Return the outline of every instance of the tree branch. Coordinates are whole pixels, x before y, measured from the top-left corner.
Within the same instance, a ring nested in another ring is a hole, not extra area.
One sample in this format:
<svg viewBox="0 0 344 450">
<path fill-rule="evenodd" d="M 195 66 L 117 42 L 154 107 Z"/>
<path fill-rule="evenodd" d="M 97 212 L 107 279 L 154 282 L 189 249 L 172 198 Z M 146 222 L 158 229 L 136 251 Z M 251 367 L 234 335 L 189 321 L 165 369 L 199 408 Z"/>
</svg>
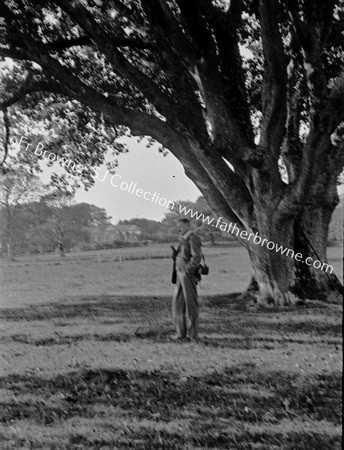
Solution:
<svg viewBox="0 0 344 450">
<path fill-rule="evenodd" d="M 287 7 L 295 32 L 300 49 L 300 53 L 303 58 L 304 62 L 305 73 L 307 78 L 311 97 L 313 97 L 313 103 L 315 103 L 325 95 L 327 87 L 327 82 L 322 60 L 322 52 L 330 33 L 331 27 L 331 18 L 334 5 L 334 0 L 329 0 L 321 3 L 315 0 L 309 3 L 303 13 L 304 18 L 302 20 L 296 3 L 292 1 L 287 1 Z M 322 9 L 325 8 L 325 13 Z"/>
<path fill-rule="evenodd" d="M 330 94 L 327 100 L 324 102 L 328 104 L 327 109 L 329 117 L 331 118 L 333 123 L 332 126 L 332 132 L 337 128 L 340 123 L 344 121 L 344 69 L 342 71 L 334 82 L 331 89 Z"/>
<path fill-rule="evenodd" d="M 57 41 L 44 45 L 45 49 L 51 51 L 56 51 L 63 50 L 77 46 L 90 46 L 95 45 L 93 41 L 87 36 L 82 36 L 78 38 L 64 39 L 55 40 Z M 139 49 L 147 49 L 154 50 L 158 47 L 154 43 L 140 39 L 135 38 L 123 37 L 122 38 L 118 37 L 118 38 L 112 40 L 112 44 L 116 47 L 127 47 Z"/>
<path fill-rule="evenodd" d="M 173 86 L 176 92 L 178 92 L 178 104 L 181 106 L 179 114 L 182 123 L 197 136 L 200 140 L 208 145 L 209 139 L 209 135 L 206 126 L 206 121 L 204 115 L 204 109 L 196 92 L 198 87 L 194 79 L 193 69 L 197 61 L 196 49 L 190 39 L 183 31 L 180 24 L 169 6 L 163 0 L 142 0 L 142 5 L 147 15 L 150 19 L 156 42 L 159 42 L 159 53 L 163 66 L 165 72 L 171 74 Z"/>
<path fill-rule="evenodd" d="M 307 199 L 312 197 L 312 189 L 315 185 L 314 180 L 319 180 L 323 177 L 318 171 L 333 164 L 332 173 L 335 173 L 342 160 L 336 156 L 335 148 L 331 143 L 331 136 L 337 128 L 344 120 L 344 71 L 337 79 L 333 86 L 330 96 L 323 99 L 318 104 L 317 110 L 312 114 L 309 133 L 302 150 L 302 158 L 299 158 L 298 171 L 296 178 L 290 182 L 286 188 L 284 197 L 279 206 L 281 213 L 286 216 L 295 215 L 301 210 L 304 203 Z"/>
<path fill-rule="evenodd" d="M 190 36 L 183 30 L 184 22 L 180 20 L 168 4 L 162 0 L 143 0 L 142 5 L 152 24 L 152 28 L 163 52 L 168 53 L 167 58 L 162 57 L 171 72 L 177 73 L 179 78 L 176 82 L 176 90 L 180 93 L 178 99 L 186 111 L 184 123 L 194 122 L 192 129 L 197 131 L 195 135 L 205 147 L 209 147 L 209 138 L 208 133 L 205 129 L 205 122 L 209 121 L 212 126 L 211 133 L 213 137 L 213 151 L 220 154 L 230 162 L 240 174 L 245 173 L 246 167 L 240 158 L 240 152 L 232 150 L 234 143 L 247 142 L 234 120 L 234 115 L 229 119 L 228 105 L 224 101 L 228 92 L 229 80 L 219 85 L 220 76 L 216 64 L 204 66 L 201 52 L 193 39 L 194 35 Z M 197 15 L 200 11 L 187 8 L 188 4 L 181 2 L 183 14 L 185 7 L 187 17 L 192 20 L 192 14 Z M 206 105 L 206 109 L 202 111 L 199 99 L 193 93 L 198 88 Z M 231 83 L 238 89 L 237 80 L 231 79 Z M 204 124 L 204 130 L 200 129 L 200 124 Z M 230 64 L 233 68 L 233 59 Z M 206 136 L 203 140 L 204 131 Z M 207 70 L 207 76 L 204 75 Z"/>
<path fill-rule="evenodd" d="M 77 100 L 81 103 L 103 114 L 110 119 L 112 123 L 125 126 L 131 129 L 133 135 L 150 135 L 163 143 L 163 130 L 167 127 L 166 123 L 154 116 L 143 112 L 119 106 L 112 100 L 109 99 L 92 87 L 87 85 L 74 75 L 59 62 L 49 55 L 44 53 L 38 45 L 34 47 L 28 36 L 27 39 L 27 47 L 25 59 L 31 60 L 42 66 L 46 72 L 50 74 L 58 83 L 53 81 L 47 82 L 38 82 L 24 87 L 10 99 L 5 101 L 3 105 L 10 105 L 20 100 L 26 95 L 30 93 L 37 92 L 40 88 L 52 92 L 57 92 Z"/>
<path fill-rule="evenodd" d="M 240 185 L 242 182 L 232 171 L 222 178 L 224 182 L 220 187 L 218 184 L 218 178 L 214 174 L 217 170 L 213 162 L 208 162 L 206 167 L 199 157 L 199 151 L 192 142 L 185 139 L 170 129 L 170 133 L 165 134 L 165 140 L 167 137 L 170 141 L 166 142 L 166 146 L 179 160 L 185 169 L 186 174 L 197 186 L 211 206 L 213 211 L 219 215 L 221 215 L 227 220 L 237 224 L 240 231 L 246 229 L 239 217 L 243 215 L 243 211 L 247 205 L 242 208 L 244 202 Z M 239 209 L 239 214 L 236 213 L 234 208 L 229 207 L 229 198 L 234 200 L 234 207 Z M 209 171 L 209 165 L 213 168 Z M 247 216 L 244 221 L 247 221 Z"/>
<path fill-rule="evenodd" d="M 0 45 L 0 56 L 7 58 L 5 57 L 21 60 L 23 60 L 27 59 L 26 55 L 25 55 L 24 51 L 12 48 L 7 48 L 2 45 Z"/>
<path fill-rule="evenodd" d="M 172 98 L 168 96 L 153 82 L 151 78 L 132 65 L 118 49 L 114 45 L 111 38 L 106 32 L 96 21 L 90 12 L 82 5 L 77 1 L 71 2 L 68 0 L 54 0 L 87 34 L 97 46 L 99 51 L 105 55 L 116 71 L 120 76 L 126 79 L 142 92 L 147 99 L 154 105 L 161 114 L 170 119 L 176 121 L 177 117 L 175 113 L 175 105 Z"/>
<path fill-rule="evenodd" d="M 316 178 L 316 172 L 319 166 L 319 160 L 325 163 L 324 159 L 328 150 L 331 146 L 331 142 L 329 130 L 324 132 L 324 128 L 328 126 L 327 121 L 321 117 L 321 111 L 312 117 L 313 118 L 307 140 L 304 146 L 300 169 L 297 178 L 292 182 L 286 186 L 284 195 L 278 207 L 281 216 L 289 217 L 293 217 L 300 212 L 305 201 L 310 195 L 310 191 L 309 187 L 313 185 Z"/>
<path fill-rule="evenodd" d="M 7 108 L 20 101 L 27 95 L 38 92 L 48 91 L 49 92 L 53 92 L 57 93 L 61 91 L 59 85 L 52 81 L 44 81 L 30 82 L 28 79 L 27 82 L 22 85 L 13 95 L 6 100 L 0 102 L 0 108 Z M 1 50 L 0 53 L 1 55 Z"/>
<path fill-rule="evenodd" d="M 310 117 L 309 132 L 306 142 L 303 147 L 302 158 L 299 165 L 300 169 L 297 178 L 287 186 L 284 198 L 280 205 L 280 209 L 284 215 L 292 215 L 301 210 L 303 204 L 312 194 L 310 187 L 314 186 L 314 180 L 319 178 L 318 167 L 328 166 L 328 154 L 331 148 L 331 136 L 338 126 L 344 119 L 344 71 L 340 74 L 334 82 L 330 92 L 328 88 L 328 82 L 323 62 L 322 52 L 329 39 L 329 33 L 326 27 L 331 27 L 331 23 L 334 4 L 332 0 L 325 2 L 314 0 L 314 2 L 306 2 L 301 12 L 293 1 L 288 1 L 287 5 L 298 42 L 300 55 L 303 62 L 305 77 L 312 105 Z M 302 11 L 303 20 L 299 17 Z"/>
<path fill-rule="evenodd" d="M 112 3 L 115 9 L 116 9 L 120 16 L 124 16 L 126 17 L 130 16 L 132 12 L 130 8 L 122 2 L 119 0 L 110 0 L 110 3 Z"/>
<path fill-rule="evenodd" d="M 289 183 L 293 183 L 298 176 L 301 169 L 302 152 L 303 148 L 300 138 L 300 128 L 302 104 L 303 99 L 306 94 L 306 81 L 301 72 L 301 67 L 297 60 L 290 63 L 288 67 L 288 92 L 287 111 L 286 130 L 282 148 L 282 154 L 288 173 Z"/>
<path fill-rule="evenodd" d="M 275 164 L 278 158 L 280 149 L 284 136 L 287 111 L 287 83 L 286 60 L 280 31 L 278 22 L 279 12 L 276 0 L 260 0 L 259 7 L 263 49 L 264 55 L 264 74 L 262 96 L 262 107 L 263 117 L 261 127 L 261 134 L 259 146 L 268 150 L 267 154 L 275 156 L 270 162 L 270 166 Z"/>
<path fill-rule="evenodd" d="M 155 29 L 158 28 L 160 32 L 159 34 L 169 43 L 169 47 L 181 58 L 188 70 L 196 64 L 197 60 L 196 48 L 188 37 L 183 31 L 177 19 L 165 1 L 159 0 L 142 0 L 142 5 L 147 15 L 150 19 Z M 165 49 L 162 45 L 160 48 Z"/>
<path fill-rule="evenodd" d="M 252 126 L 247 112 L 247 129 L 243 132 L 235 119 L 236 114 L 230 112 L 234 104 L 239 107 L 235 110 L 248 108 L 247 101 L 243 102 L 243 96 L 233 94 L 238 92 L 243 84 L 238 83 L 238 78 L 233 76 L 236 72 L 233 55 L 230 51 L 228 62 L 231 68 L 231 77 L 224 80 L 219 71 L 217 56 L 217 49 L 212 32 L 204 17 L 208 19 L 212 7 L 205 8 L 204 3 L 197 0 L 187 1 L 177 1 L 183 17 L 180 22 L 170 6 L 161 0 L 143 0 L 143 6 L 152 23 L 154 30 L 158 29 L 160 35 L 158 39 L 167 44 L 161 48 L 169 52 L 169 58 L 173 57 L 173 64 L 175 64 L 175 55 L 182 61 L 186 69 L 192 76 L 197 87 L 201 93 L 206 106 L 204 113 L 205 119 L 210 122 L 212 129 L 213 143 L 219 153 L 229 161 L 241 173 L 245 172 L 246 166 L 240 158 L 240 147 L 247 147 L 254 143 L 248 137 Z M 223 51 L 229 51 L 228 34 L 235 35 L 236 27 L 222 37 Z M 237 47 L 237 36 L 230 42 L 230 48 Z M 201 48 L 201 43 L 205 43 L 207 50 L 205 55 Z M 223 25 L 222 32 L 230 24 L 227 20 Z M 186 25 L 187 33 L 181 28 Z"/>
<path fill-rule="evenodd" d="M 229 167 L 219 153 L 215 150 L 202 148 L 199 143 L 192 140 L 188 140 L 190 150 L 194 155 L 197 161 L 201 163 L 213 184 L 217 186 L 218 191 L 220 192 L 224 199 L 231 199 L 231 207 L 239 219 L 243 222 L 247 222 L 252 216 L 252 198 L 242 178 Z"/>
<path fill-rule="evenodd" d="M 246 145 L 254 146 L 254 135 L 250 115 L 250 111 L 245 83 L 245 79 L 243 71 L 243 63 L 239 48 L 238 29 L 241 23 L 241 16 L 245 3 L 241 0 L 231 0 L 228 11 L 223 11 L 210 0 L 199 2 L 200 8 L 204 16 L 207 17 L 214 34 L 218 51 L 218 61 L 221 71 L 221 77 L 224 81 L 223 85 L 222 94 L 230 106 L 234 116 L 241 123 L 246 135 L 248 141 Z"/>
<path fill-rule="evenodd" d="M 254 145 L 252 135 L 252 128 L 251 124 L 246 128 L 239 125 L 238 117 L 242 117 L 241 107 L 245 110 L 243 96 L 239 93 L 241 84 L 237 77 L 237 68 L 240 56 L 238 60 L 236 26 L 221 36 L 220 27 L 215 30 L 212 26 L 211 17 L 214 13 L 208 2 L 197 0 L 177 0 L 178 5 L 181 11 L 183 21 L 186 25 L 185 28 L 191 37 L 196 48 L 197 61 L 194 67 L 189 67 L 200 91 L 206 107 L 205 114 L 207 120 L 211 126 L 212 143 L 217 149 L 242 175 L 246 177 L 247 166 L 243 159 L 243 149 Z M 226 72 L 225 65 L 220 65 L 222 59 L 217 56 L 220 49 L 219 43 L 225 45 L 223 49 L 229 56 L 231 70 Z M 229 23 L 224 20 L 224 25 L 221 29 L 222 32 Z M 231 39 L 227 38 L 231 33 Z M 233 21 L 232 26 L 235 21 L 232 16 Z M 218 37 L 220 41 L 216 42 Z"/>
</svg>

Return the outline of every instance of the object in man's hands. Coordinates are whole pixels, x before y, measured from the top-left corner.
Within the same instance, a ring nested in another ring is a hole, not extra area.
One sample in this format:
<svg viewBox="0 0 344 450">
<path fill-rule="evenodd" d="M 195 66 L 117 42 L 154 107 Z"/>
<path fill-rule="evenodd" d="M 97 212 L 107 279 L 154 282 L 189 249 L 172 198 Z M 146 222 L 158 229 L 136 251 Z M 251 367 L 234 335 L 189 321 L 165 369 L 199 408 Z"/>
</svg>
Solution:
<svg viewBox="0 0 344 450">
<path fill-rule="evenodd" d="M 202 254 L 202 258 L 203 258 L 204 265 L 200 265 L 199 268 L 199 273 L 202 275 L 208 275 L 209 273 L 209 268 L 206 264 L 203 252 Z"/>
<path fill-rule="evenodd" d="M 206 265 L 202 266 L 204 265 L 200 265 L 199 270 L 201 275 L 208 275 L 209 273 L 209 267 Z"/>
<path fill-rule="evenodd" d="M 174 246 L 171 246 L 172 251 L 173 267 L 171 281 L 172 284 L 176 284 L 177 280 L 176 265 L 176 259 L 178 252 L 179 251 L 175 249 Z"/>
<path fill-rule="evenodd" d="M 170 247 L 172 250 L 172 259 L 175 260 L 178 254 L 178 250 L 176 249 L 175 248 L 172 244 Z"/>
</svg>

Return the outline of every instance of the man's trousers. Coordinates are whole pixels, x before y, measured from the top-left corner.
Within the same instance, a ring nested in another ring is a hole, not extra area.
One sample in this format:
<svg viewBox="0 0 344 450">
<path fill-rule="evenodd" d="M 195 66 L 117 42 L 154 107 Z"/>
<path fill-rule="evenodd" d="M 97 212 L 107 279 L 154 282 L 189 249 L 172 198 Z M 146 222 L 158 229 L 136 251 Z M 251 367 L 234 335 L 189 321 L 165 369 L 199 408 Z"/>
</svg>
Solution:
<svg viewBox="0 0 344 450">
<path fill-rule="evenodd" d="M 191 338 L 197 338 L 198 332 L 199 310 L 196 285 L 196 282 L 193 275 L 189 275 L 183 270 L 177 270 L 177 282 L 172 301 L 172 312 L 176 327 L 177 337 L 182 338 L 186 337 Z"/>
</svg>

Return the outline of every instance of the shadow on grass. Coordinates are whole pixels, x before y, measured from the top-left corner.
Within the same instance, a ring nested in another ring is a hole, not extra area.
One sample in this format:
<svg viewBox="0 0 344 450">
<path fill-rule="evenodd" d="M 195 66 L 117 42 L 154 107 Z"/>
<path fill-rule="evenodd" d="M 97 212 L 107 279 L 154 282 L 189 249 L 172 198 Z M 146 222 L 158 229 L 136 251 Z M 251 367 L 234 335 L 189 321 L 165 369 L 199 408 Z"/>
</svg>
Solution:
<svg viewBox="0 0 344 450">
<path fill-rule="evenodd" d="M 77 298 L 71 298 L 69 302 L 56 302 L 22 308 L 11 308 L 0 310 L 0 318 L 11 321 L 54 321 L 55 327 L 78 326 L 78 321 L 86 319 L 91 323 L 96 323 L 99 328 L 96 332 L 84 333 L 59 333 L 55 331 L 53 335 L 37 339 L 25 334 L 19 334 L 0 336 L 0 343 L 9 343 L 13 342 L 38 346 L 67 345 L 80 341 L 103 341 L 126 342 L 135 339 L 149 339 L 156 343 L 167 343 L 172 332 L 172 322 L 167 326 L 170 316 L 170 297 L 116 296 L 85 296 Z M 201 300 L 201 334 L 207 336 L 199 345 L 247 350 L 259 347 L 267 350 L 285 346 L 289 343 L 305 344 L 323 344 L 340 345 L 342 328 L 338 318 L 338 311 L 332 308 L 317 308 L 314 317 L 311 310 L 288 309 L 275 311 L 265 310 L 243 311 L 239 293 L 226 296 L 207 296 Z M 125 331 L 116 330 L 116 325 L 126 323 L 131 326 Z M 101 329 L 102 325 L 113 325 L 113 330 Z"/>
<path fill-rule="evenodd" d="M 69 435 L 70 445 L 80 444 L 84 448 L 103 448 L 104 444 L 123 448 L 141 448 L 176 449 L 196 447 L 225 449 L 274 448 L 295 450 L 340 449 L 340 436 L 333 436 L 333 426 L 340 424 L 341 412 L 340 394 L 341 386 L 341 377 L 339 373 L 304 376 L 279 372 L 260 372 L 253 363 L 227 368 L 224 372 L 198 377 L 180 377 L 176 374 L 157 371 L 147 372 L 103 369 L 74 371 L 48 379 L 29 375 L 11 375 L 0 379 L 0 388 L 9 390 L 13 396 L 10 400 L 0 402 L 0 423 L 14 425 L 16 421 L 27 420 L 42 426 L 55 426 L 76 417 L 92 420 L 98 417 L 104 420 L 103 426 L 109 430 L 103 440 L 100 432 L 96 445 L 86 434 Z M 184 433 L 171 430 L 168 425 L 176 421 L 184 423 L 188 432 Z M 126 439 L 119 441 L 118 431 L 123 429 L 122 420 L 128 421 L 124 431 Z M 121 413 L 121 420 L 110 420 L 114 408 Z M 324 421 L 321 430 L 317 429 L 319 421 Z M 331 421 L 332 428 L 327 431 L 326 426 Z M 299 423 L 301 430 L 294 427 L 295 422 Z"/>
<path fill-rule="evenodd" d="M 61 319 L 84 318 L 93 318 L 104 317 L 108 319 L 112 317 L 117 318 L 123 316 L 127 317 L 141 312 L 146 314 L 152 311 L 161 311 L 166 308 L 166 304 L 170 301 L 170 297 L 164 296 L 159 297 L 143 296 L 125 296 L 104 295 L 100 296 L 83 296 L 71 298 L 69 302 L 53 302 L 21 308 L 7 308 L 0 311 L 0 318 L 13 321 L 28 320 L 26 321 L 38 320 Z"/>
<path fill-rule="evenodd" d="M 90 296 L 80 296 L 67 298 L 68 301 L 63 301 L 43 303 L 26 307 L 0 309 L 0 319 L 15 321 L 28 320 L 26 321 L 57 319 L 90 318 L 105 317 L 107 321 L 112 318 L 117 318 L 124 315 L 127 316 L 139 313 L 146 313 L 164 311 L 167 307 L 170 311 L 171 296 L 128 296 L 104 295 L 96 296 L 92 295 Z M 233 310 L 245 310 L 246 304 L 240 298 L 241 293 L 233 293 L 228 295 L 200 296 L 202 307 L 213 309 L 223 308 Z"/>
<path fill-rule="evenodd" d="M 168 328 L 161 330 L 150 330 L 136 333 L 107 333 L 77 334 L 57 336 L 37 339 L 31 337 L 25 334 L 19 334 L 8 336 L 0 336 L 0 344 L 15 343 L 37 346 L 42 346 L 46 347 L 60 345 L 71 345 L 80 342 L 90 341 L 95 342 L 115 342 L 122 343 L 131 342 L 134 340 L 149 340 L 153 343 L 158 344 L 171 343 L 171 337 L 174 333 L 172 327 Z M 217 348 L 224 348 L 240 350 L 247 350 L 258 349 L 273 350 L 288 347 L 288 344 L 296 344 L 317 345 L 322 344 L 340 346 L 343 342 L 339 339 L 321 339 L 313 340 L 309 338 L 302 339 L 290 337 L 286 338 L 266 337 L 251 337 L 238 335 L 231 337 L 214 337 L 210 336 L 201 338 L 196 345 Z"/>
</svg>

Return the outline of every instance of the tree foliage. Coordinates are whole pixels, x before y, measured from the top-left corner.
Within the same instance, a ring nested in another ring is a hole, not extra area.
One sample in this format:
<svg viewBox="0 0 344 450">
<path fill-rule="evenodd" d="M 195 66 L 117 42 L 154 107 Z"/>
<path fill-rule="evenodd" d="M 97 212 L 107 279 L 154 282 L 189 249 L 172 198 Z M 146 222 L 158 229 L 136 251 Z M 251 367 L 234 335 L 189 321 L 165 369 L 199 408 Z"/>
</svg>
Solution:
<svg viewBox="0 0 344 450">
<path fill-rule="evenodd" d="M 0 203 L 1 219 L 0 224 L 1 228 L 0 231 L 3 238 L 1 244 L 1 248 L 6 246 L 8 258 L 12 260 L 13 254 L 13 246 L 16 236 L 20 230 L 23 231 L 26 225 L 20 218 L 22 212 L 22 208 L 29 203 L 39 199 L 46 193 L 46 189 L 38 177 L 31 174 L 19 166 L 16 171 L 9 171 L 4 174 L 0 174 Z"/>
<path fill-rule="evenodd" d="M 247 205 L 250 201 L 249 183 L 254 181 L 254 166 L 259 166 L 269 180 L 279 178 L 277 162 L 282 153 L 294 188 L 278 187 L 289 192 L 282 197 L 280 207 L 289 211 L 292 204 L 299 205 L 305 197 L 303 188 L 315 173 L 303 130 L 318 125 L 326 127 L 330 136 L 343 118 L 343 74 L 340 70 L 343 54 L 343 9 L 340 1 L 286 1 L 279 4 L 273 0 L 217 2 L 196 0 L 168 2 L 158 0 L 94 2 L 70 2 L 66 0 L 45 1 L 3 1 L 0 11 L 3 32 L 0 51 L 1 56 L 15 58 L 11 69 L 5 68 L 2 79 L 2 106 L 5 113 L 18 100 L 34 122 L 53 126 L 51 148 L 61 153 L 70 153 L 77 161 L 91 166 L 103 162 L 104 154 L 124 127 L 129 127 L 133 135 L 150 135 L 167 147 L 184 163 L 192 156 L 181 153 L 176 133 L 183 137 L 183 144 L 195 140 L 208 158 L 208 178 L 218 178 L 220 169 L 224 179 L 220 190 L 225 197 L 230 188 L 237 199 L 231 197 L 231 215 L 246 222 Z M 327 135 L 326 161 L 338 167 L 338 149 L 332 146 Z M 235 174 L 224 166 L 222 157 L 229 161 L 235 169 Z M 260 135 L 259 146 L 254 143 L 254 130 Z M 243 56 L 242 49 L 247 49 L 249 56 Z M 83 175 L 90 182 L 90 172 Z M 12 121 L 18 126 L 15 116 Z"/>
<path fill-rule="evenodd" d="M 110 223 L 110 218 L 104 209 L 96 206 L 85 203 L 74 204 L 70 201 L 52 199 L 51 194 L 40 201 L 30 202 L 15 208 L 12 214 L 12 221 L 11 225 L 13 254 L 34 253 L 53 252 L 58 248 L 58 244 L 61 243 L 64 250 L 69 250 L 74 247 L 89 243 L 91 240 L 90 230 L 95 227 L 101 229 L 105 229 Z M 6 229 L 6 208 L 0 209 L 0 241 L 2 245 L 2 250 L 6 252 L 6 244 L 8 240 Z"/>
</svg>

